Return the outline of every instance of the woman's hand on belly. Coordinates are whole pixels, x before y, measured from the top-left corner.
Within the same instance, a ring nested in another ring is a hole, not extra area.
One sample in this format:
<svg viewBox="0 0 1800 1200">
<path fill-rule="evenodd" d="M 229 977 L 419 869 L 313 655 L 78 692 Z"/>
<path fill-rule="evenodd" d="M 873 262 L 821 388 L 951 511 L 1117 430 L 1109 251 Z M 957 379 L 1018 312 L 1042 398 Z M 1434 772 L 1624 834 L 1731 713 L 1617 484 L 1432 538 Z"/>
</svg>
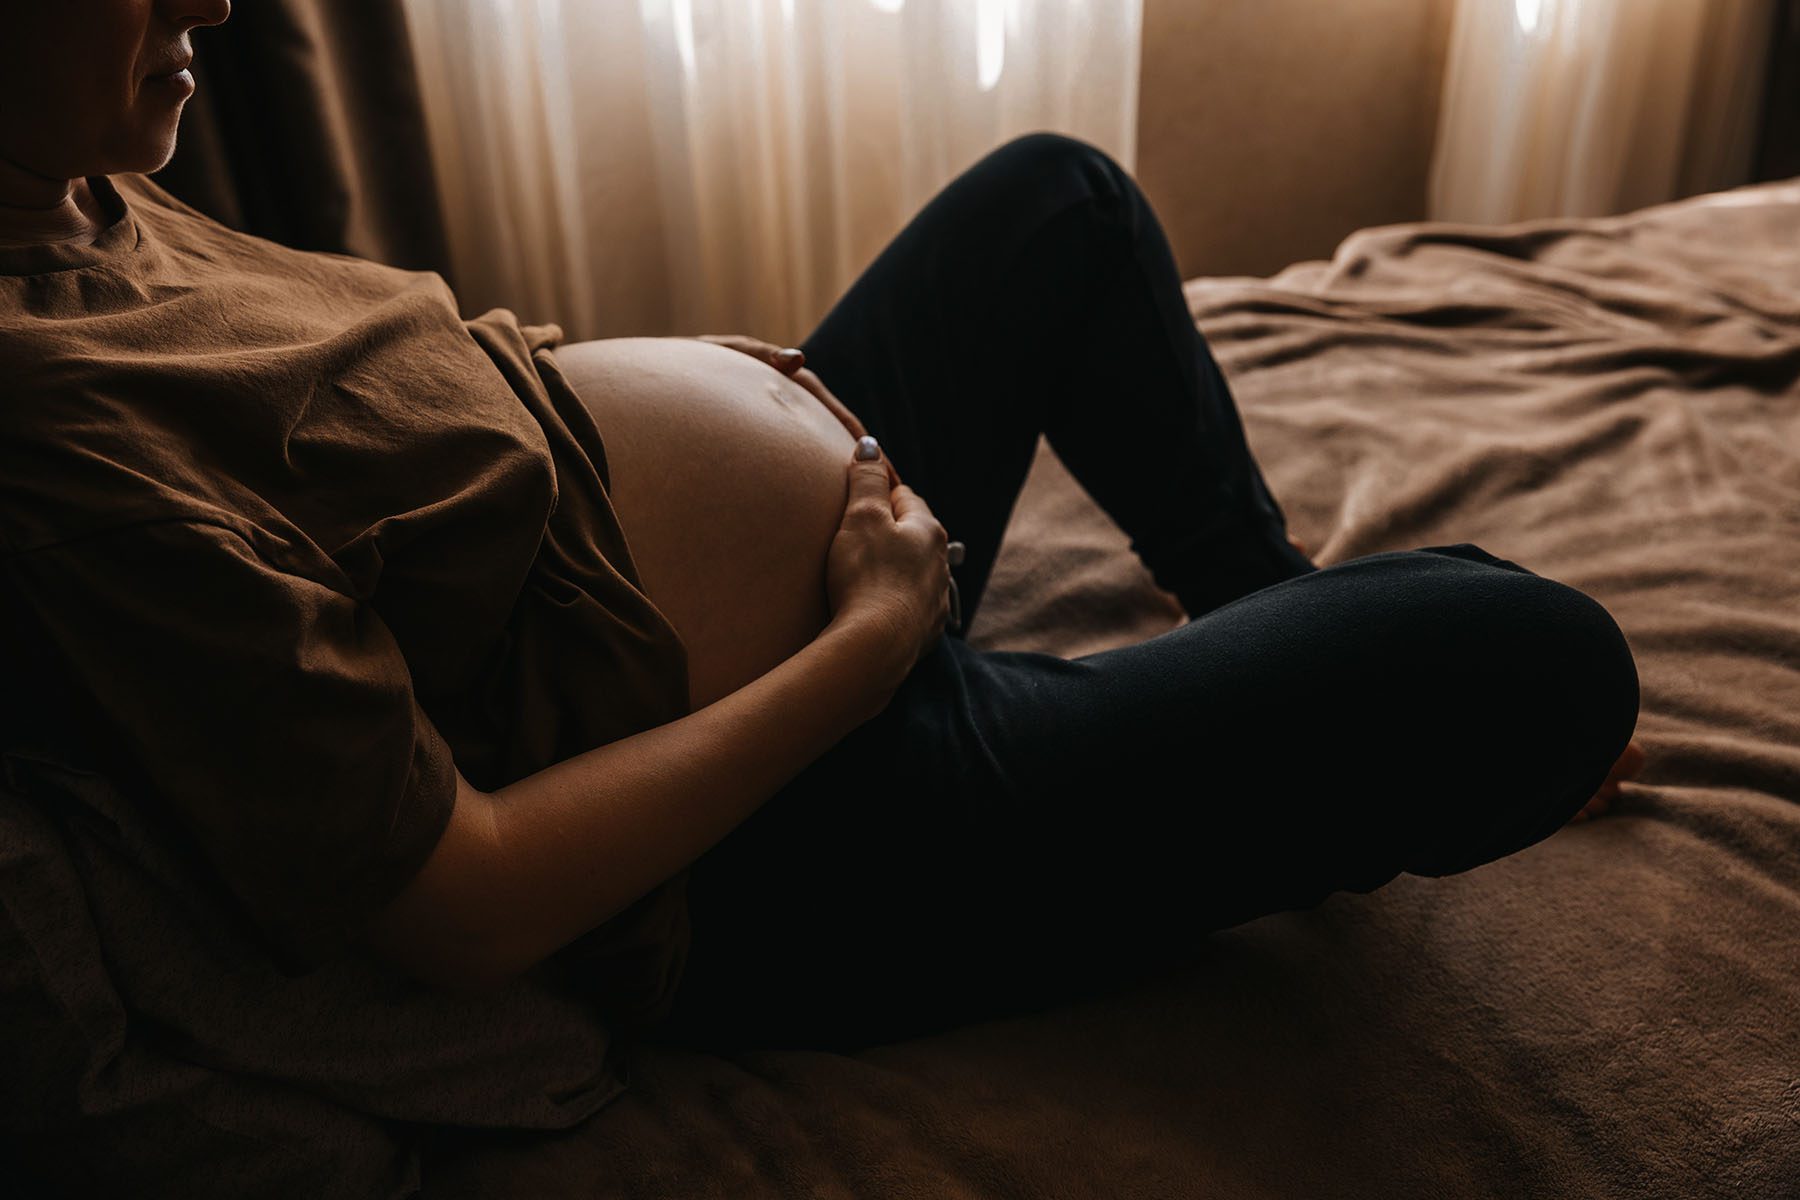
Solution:
<svg viewBox="0 0 1800 1200">
<path fill-rule="evenodd" d="M 745 335 L 725 334 L 721 335 L 696 335 L 695 340 L 704 341 L 743 353 L 766 363 L 779 372 L 792 378 L 814 396 L 832 413 L 851 435 L 853 440 L 859 439 L 868 432 L 858 417 L 826 387 L 818 375 L 805 365 L 804 352 L 796 348 L 783 348 Z M 882 460 L 888 472 L 890 488 L 899 486 L 903 481 L 883 450 Z"/>
<path fill-rule="evenodd" d="M 666 614 L 687 645 L 692 703 L 697 709 L 761 676 L 815 638 L 830 621 L 825 565 L 847 501 L 845 467 L 855 439 L 806 389 L 764 362 L 697 339 L 631 337 L 574 343 L 555 351 L 562 372 L 591 411 L 606 445 L 613 502 L 647 595 Z"/>
</svg>

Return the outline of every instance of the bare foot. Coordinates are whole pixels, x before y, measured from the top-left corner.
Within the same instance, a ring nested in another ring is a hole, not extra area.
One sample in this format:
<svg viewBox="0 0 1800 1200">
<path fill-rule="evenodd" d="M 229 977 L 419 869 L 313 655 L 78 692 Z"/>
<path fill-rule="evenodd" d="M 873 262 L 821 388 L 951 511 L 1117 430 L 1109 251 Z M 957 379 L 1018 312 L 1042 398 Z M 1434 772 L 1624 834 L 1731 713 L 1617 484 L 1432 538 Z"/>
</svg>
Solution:
<svg viewBox="0 0 1800 1200">
<path fill-rule="evenodd" d="M 1595 794 L 1580 811 L 1571 818 L 1572 823 L 1594 818 L 1606 813 L 1620 794 L 1619 784 L 1623 780 L 1635 777 L 1643 767 L 1647 756 L 1641 745 L 1633 738 L 1615 763 L 1606 779 Z"/>
</svg>

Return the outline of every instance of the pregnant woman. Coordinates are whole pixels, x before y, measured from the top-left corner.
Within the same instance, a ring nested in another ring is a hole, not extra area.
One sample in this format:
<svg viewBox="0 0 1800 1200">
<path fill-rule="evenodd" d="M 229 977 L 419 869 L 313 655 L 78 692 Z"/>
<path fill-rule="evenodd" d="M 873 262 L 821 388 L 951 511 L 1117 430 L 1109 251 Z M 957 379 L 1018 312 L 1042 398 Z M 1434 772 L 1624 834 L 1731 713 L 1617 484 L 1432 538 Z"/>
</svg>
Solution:
<svg viewBox="0 0 1800 1200">
<path fill-rule="evenodd" d="M 557 326 L 523 326 L 504 308 L 465 320 L 440 276 L 283 247 L 224 228 L 143 177 L 168 160 L 188 94 L 189 30 L 226 19 L 228 0 L 69 0 L 6 6 L 18 66 L 0 84 L 0 527 L 16 657 L 40 673 L 33 695 L 198 852 L 290 975 L 365 954 L 447 994 L 486 995 L 545 970 L 649 1037 L 712 1045 L 853 1047 L 942 1027 L 1176 961 L 1209 931 L 1413 874 L 1460 873 L 1529 846 L 1606 801 L 1637 764 L 1638 677 L 1625 637 L 1595 600 L 1468 543 L 1390 551 L 1319 567 L 1293 540 L 1250 452 L 1226 381 L 1189 316 L 1164 232 L 1132 178 L 1097 147 L 1046 132 L 1011 140 L 963 172 L 917 214 L 792 353 L 737 336 L 563 341 Z M 973 650 L 965 639 L 1041 434 L 1192 619 L 1145 642 L 1083 657 Z"/>
</svg>

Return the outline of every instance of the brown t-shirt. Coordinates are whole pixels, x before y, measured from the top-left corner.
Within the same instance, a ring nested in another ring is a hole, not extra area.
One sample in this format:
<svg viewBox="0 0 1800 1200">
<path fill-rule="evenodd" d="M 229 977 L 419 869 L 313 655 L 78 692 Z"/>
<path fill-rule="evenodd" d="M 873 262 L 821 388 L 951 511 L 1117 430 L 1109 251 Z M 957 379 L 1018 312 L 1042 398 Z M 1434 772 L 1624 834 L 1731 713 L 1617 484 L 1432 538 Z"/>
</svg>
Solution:
<svg viewBox="0 0 1800 1200">
<path fill-rule="evenodd" d="M 0 583 L 8 591 L 15 670 L 38 672 L 5 685 L 46 726 L 87 731 L 81 742 L 160 831 L 189 847 L 271 961 L 289 977 L 368 958 L 359 931 L 419 871 L 445 827 L 454 797 L 453 763 L 476 787 L 492 790 L 584 751 L 687 713 L 685 645 L 644 592 L 610 500 L 605 449 L 591 416 L 555 366 L 558 326 L 523 326 L 504 308 L 465 322 L 443 278 L 338 255 L 298 251 L 231 230 L 181 203 L 142 175 L 88 178 L 110 221 L 91 245 L 0 246 Z M 687 949 L 684 872 L 557 956 L 609 1018 L 654 1019 L 670 1000 Z"/>
</svg>

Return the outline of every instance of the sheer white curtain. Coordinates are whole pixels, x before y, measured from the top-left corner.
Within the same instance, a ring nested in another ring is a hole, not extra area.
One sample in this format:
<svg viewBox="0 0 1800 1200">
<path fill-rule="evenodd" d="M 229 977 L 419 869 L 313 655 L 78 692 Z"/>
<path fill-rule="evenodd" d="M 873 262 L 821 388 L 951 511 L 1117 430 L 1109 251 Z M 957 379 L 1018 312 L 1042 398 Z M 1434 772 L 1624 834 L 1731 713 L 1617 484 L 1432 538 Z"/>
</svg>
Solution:
<svg viewBox="0 0 1800 1200">
<path fill-rule="evenodd" d="M 1536 217 L 1607 215 L 1743 182 L 1747 178 L 1772 26 L 1772 0 L 1456 0 L 1430 184 L 1429 217 L 1493 224 Z"/>
<path fill-rule="evenodd" d="M 742 332 L 780 342 L 798 341 L 911 214 L 956 173 L 1011 136 L 1040 128 L 1084 137 L 1134 168 L 1141 0 L 406 0 L 464 310 L 506 304 L 528 321 L 556 321 L 572 340 L 642 333 Z"/>
</svg>

